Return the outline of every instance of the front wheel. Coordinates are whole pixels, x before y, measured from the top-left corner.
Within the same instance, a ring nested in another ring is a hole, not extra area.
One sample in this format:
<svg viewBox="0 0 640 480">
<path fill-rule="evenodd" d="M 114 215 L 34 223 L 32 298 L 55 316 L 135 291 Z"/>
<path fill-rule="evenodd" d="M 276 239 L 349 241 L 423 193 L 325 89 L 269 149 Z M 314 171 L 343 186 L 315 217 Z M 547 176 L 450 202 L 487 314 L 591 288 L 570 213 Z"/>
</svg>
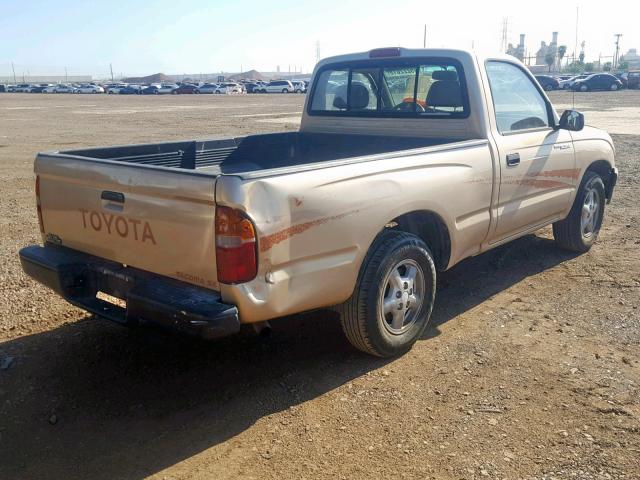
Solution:
<svg viewBox="0 0 640 480">
<path fill-rule="evenodd" d="M 556 243 L 563 248 L 580 253 L 587 252 L 597 239 L 603 219 L 606 195 L 604 183 L 599 174 L 588 170 L 584 176 L 570 212 L 565 219 L 553 224 L 553 233 Z"/>
<path fill-rule="evenodd" d="M 553 90 L 553 86 L 549 84 L 547 84 L 544 86 L 544 90 L 546 91 L 550 91 Z"/>
<path fill-rule="evenodd" d="M 382 357 L 393 357 L 407 352 L 422 335 L 428 324 L 434 302 L 436 283 L 436 270 L 432 255 L 427 246 L 421 239 L 414 235 L 398 231 L 388 230 L 383 232 L 373 244 L 364 261 L 357 284 L 351 298 L 339 307 L 342 327 L 347 338 L 354 347 L 366 353 Z"/>
<path fill-rule="evenodd" d="M 618 90 L 618 85 L 614 83 L 614 84 L 611 85 L 610 88 L 611 91 L 615 91 Z"/>
<path fill-rule="evenodd" d="M 583 92 L 587 92 L 589 89 L 590 88 L 586 85 L 581 85 L 580 87 L 580 91 Z"/>
</svg>

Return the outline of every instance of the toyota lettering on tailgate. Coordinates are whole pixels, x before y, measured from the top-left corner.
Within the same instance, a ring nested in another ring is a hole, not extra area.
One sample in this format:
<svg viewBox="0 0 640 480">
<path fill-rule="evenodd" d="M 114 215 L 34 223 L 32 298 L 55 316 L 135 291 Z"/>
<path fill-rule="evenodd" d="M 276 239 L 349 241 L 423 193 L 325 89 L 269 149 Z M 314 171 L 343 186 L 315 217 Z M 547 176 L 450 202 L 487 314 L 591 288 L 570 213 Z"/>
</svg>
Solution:
<svg viewBox="0 0 640 480">
<path fill-rule="evenodd" d="M 117 235 L 123 238 L 130 238 L 144 243 L 149 242 L 155 246 L 156 242 L 149 222 L 114 214 L 84 209 L 79 209 L 82 215 L 82 223 L 84 229 L 90 228 L 97 232 L 104 232 L 110 235 Z"/>
</svg>

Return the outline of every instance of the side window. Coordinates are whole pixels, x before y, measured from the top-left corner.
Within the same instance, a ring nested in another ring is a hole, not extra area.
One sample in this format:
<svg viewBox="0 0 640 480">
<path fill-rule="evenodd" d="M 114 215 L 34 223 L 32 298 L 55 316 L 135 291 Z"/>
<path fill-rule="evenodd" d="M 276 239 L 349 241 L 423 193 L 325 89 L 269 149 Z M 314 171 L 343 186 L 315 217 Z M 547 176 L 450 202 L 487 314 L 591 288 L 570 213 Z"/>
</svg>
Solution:
<svg viewBox="0 0 640 480">
<path fill-rule="evenodd" d="M 504 133 L 527 129 L 545 127 L 549 126 L 549 121 L 546 103 L 540 93 L 526 74 L 518 67 L 510 63 L 497 61 L 488 61 L 486 67 L 493 99 L 497 125 L 499 132 Z"/>
<path fill-rule="evenodd" d="M 316 93 L 313 98 L 312 105 L 312 110 L 319 111 L 337 111 L 346 110 L 347 106 L 347 96 L 348 70 L 326 70 L 321 73 L 317 81 L 317 86 Z"/>
</svg>

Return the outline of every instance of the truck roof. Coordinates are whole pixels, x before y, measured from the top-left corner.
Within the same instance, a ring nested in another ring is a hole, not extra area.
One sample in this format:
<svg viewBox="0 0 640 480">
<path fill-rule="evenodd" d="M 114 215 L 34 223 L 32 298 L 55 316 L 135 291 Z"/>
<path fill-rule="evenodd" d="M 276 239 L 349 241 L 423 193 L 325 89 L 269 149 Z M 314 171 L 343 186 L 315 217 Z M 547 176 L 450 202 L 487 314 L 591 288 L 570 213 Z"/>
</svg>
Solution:
<svg viewBox="0 0 640 480">
<path fill-rule="evenodd" d="M 446 57 L 461 60 L 465 59 L 468 60 L 477 59 L 479 62 L 489 58 L 496 59 L 500 59 L 517 63 L 521 63 L 515 57 L 501 53 L 496 53 L 467 49 L 448 49 L 442 48 L 414 49 L 399 47 L 386 47 L 384 48 L 378 48 L 363 52 L 353 53 L 329 57 L 323 59 L 317 64 L 316 69 L 320 68 L 328 64 L 343 63 L 372 59 L 402 58 L 423 57 Z"/>
</svg>

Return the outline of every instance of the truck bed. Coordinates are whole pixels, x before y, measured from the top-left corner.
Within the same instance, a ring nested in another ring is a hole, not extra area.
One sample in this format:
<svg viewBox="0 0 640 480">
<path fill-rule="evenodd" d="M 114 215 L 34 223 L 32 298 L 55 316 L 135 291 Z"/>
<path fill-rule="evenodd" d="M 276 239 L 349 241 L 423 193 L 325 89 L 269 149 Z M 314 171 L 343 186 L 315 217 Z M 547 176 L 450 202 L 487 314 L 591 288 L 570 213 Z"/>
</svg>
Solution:
<svg viewBox="0 0 640 480">
<path fill-rule="evenodd" d="M 222 139 L 183 141 L 63 151 L 57 153 L 92 159 L 98 159 L 177 169 L 197 170 L 214 175 L 248 173 L 268 169 L 298 166 L 308 164 L 431 146 L 454 142 L 459 139 L 445 139 L 402 137 L 388 137 L 348 134 L 326 134 L 295 132 L 287 132 Z"/>
</svg>

